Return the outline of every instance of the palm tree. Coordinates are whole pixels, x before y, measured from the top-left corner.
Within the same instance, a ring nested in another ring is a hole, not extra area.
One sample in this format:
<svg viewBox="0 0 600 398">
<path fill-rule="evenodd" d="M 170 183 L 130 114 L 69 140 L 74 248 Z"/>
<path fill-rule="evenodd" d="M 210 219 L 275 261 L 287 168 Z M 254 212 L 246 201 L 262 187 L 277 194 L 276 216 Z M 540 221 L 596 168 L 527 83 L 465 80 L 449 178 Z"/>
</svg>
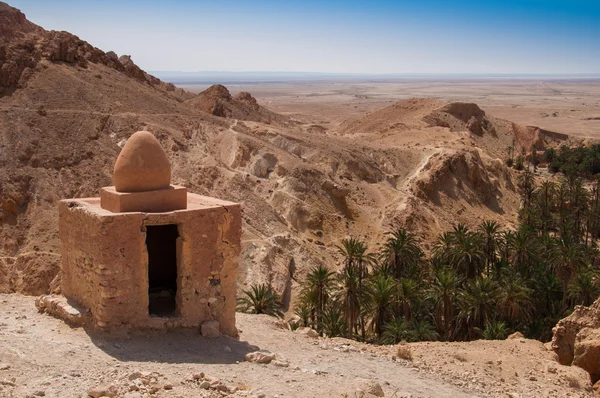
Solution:
<svg viewBox="0 0 600 398">
<path fill-rule="evenodd" d="M 238 311 L 254 314 L 265 314 L 273 316 L 282 316 L 281 303 L 278 295 L 270 285 L 264 284 L 252 285 L 250 290 L 243 291 L 244 296 L 237 299 L 238 307 Z"/>
<path fill-rule="evenodd" d="M 536 195 L 539 209 L 540 213 L 540 218 L 542 233 L 543 235 L 547 235 L 549 231 L 553 226 L 552 213 L 552 208 L 556 191 L 556 184 L 553 182 L 548 180 L 544 180 L 536 190 Z"/>
<path fill-rule="evenodd" d="M 537 236 L 533 234 L 527 226 L 523 226 L 520 230 L 515 233 L 511 242 L 513 255 L 512 266 L 521 273 L 522 276 L 528 277 L 531 271 L 530 266 L 532 262 L 535 258 L 537 253 L 538 243 Z"/>
<path fill-rule="evenodd" d="M 511 322 L 520 323 L 524 323 L 530 320 L 531 314 L 533 310 L 533 303 L 531 298 L 532 290 L 528 288 L 520 275 L 513 273 L 508 273 L 503 279 L 501 283 L 501 294 L 498 306 L 501 314 L 503 318 Z"/>
<path fill-rule="evenodd" d="M 596 240 L 600 235 L 600 177 L 598 177 L 593 184 L 590 191 L 589 204 L 588 219 L 588 223 L 586 237 L 586 243 L 587 245 L 588 233 L 591 240 L 591 245 L 595 247 Z"/>
<path fill-rule="evenodd" d="M 487 322 L 485 328 L 482 332 L 482 337 L 487 340 L 501 340 L 505 339 L 509 332 L 507 325 L 503 321 L 493 320 Z"/>
<path fill-rule="evenodd" d="M 360 286 L 358 272 L 355 267 L 352 266 L 346 267 L 337 275 L 337 283 L 334 292 L 335 301 L 339 303 L 345 324 L 345 330 L 349 333 L 356 332 L 357 321 L 358 321 L 361 311 L 361 305 L 364 301 L 365 292 Z"/>
<path fill-rule="evenodd" d="M 337 247 L 338 249 L 338 254 L 344 257 L 344 265 L 346 268 L 351 267 L 355 267 L 358 271 L 357 275 L 361 284 L 363 279 L 365 278 L 368 272 L 368 266 L 376 259 L 372 253 L 367 253 L 368 248 L 365 243 L 355 238 L 351 237 L 342 240 L 342 245 Z"/>
<path fill-rule="evenodd" d="M 384 261 L 386 261 L 392 266 L 396 278 L 399 279 L 411 275 L 409 270 L 415 269 L 418 263 L 424 255 L 419 246 L 419 243 L 415 235 L 403 228 L 399 228 L 394 231 L 387 233 L 388 237 L 384 245 L 383 250 Z"/>
<path fill-rule="evenodd" d="M 320 323 L 320 328 L 326 336 L 331 337 L 345 336 L 345 325 L 343 311 L 338 305 L 334 304 L 327 307 L 323 314 L 322 319 Z"/>
<path fill-rule="evenodd" d="M 389 276 L 380 275 L 375 277 L 369 285 L 368 294 L 368 304 L 365 311 L 371 319 L 371 323 L 375 332 L 379 338 L 382 335 L 384 326 L 393 315 L 393 307 L 394 307 L 398 290 L 395 280 Z"/>
<path fill-rule="evenodd" d="M 485 255 L 483 249 L 483 238 L 480 233 L 472 232 L 460 224 L 454 228 L 453 237 L 454 243 L 450 249 L 450 253 L 451 262 L 459 274 L 470 280 L 481 274 L 483 264 L 485 263 Z"/>
<path fill-rule="evenodd" d="M 412 323 L 412 327 L 414 334 L 418 341 L 434 341 L 439 337 L 432 324 L 426 321 L 422 320 L 420 321 L 415 319 Z"/>
<path fill-rule="evenodd" d="M 429 292 L 429 297 L 433 300 L 434 310 L 434 318 L 439 330 L 443 332 L 444 340 L 449 341 L 454 316 L 455 302 L 456 297 L 460 283 L 459 279 L 451 269 L 445 268 L 434 273 L 434 281 Z"/>
<path fill-rule="evenodd" d="M 569 285 L 568 290 L 568 297 L 572 300 L 574 305 L 580 305 L 589 306 L 597 299 L 600 294 L 600 288 L 598 278 L 598 273 L 590 265 L 586 265 L 579 270 Z"/>
<path fill-rule="evenodd" d="M 563 291 L 563 305 L 566 304 L 568 293 L 568 286 L 571 280 L 578 270 L 585 265 L 586 261 L 585 252 L 585 247 L 579 243 L 570 235 L 566 235 L 561 237 L 551 249 L 552 256 L 550 266 L 551 268 L 562 283 Z"/>
<path fill-rule="evenodd" d="M 515 237 L 515 232 L 508 230 L 500 232 L 500 238 L 498 244 L 498 249 L 500 258 L 503 263 L 509 264 L 512 256 L 513 241 Z"/>
<path fill-rule="evenodd" d="M 458 320 L 465 329 L 467 340 L 471 340 L 476 337 L 477 330 L 482 330 L 486 323 L 494 318 L 494 311 L 501 293 L 498 284 L 494 280 L 487 278 L 477 278 L 468 282 L 464 290 L 460 291 L 458 303 L 459 309 Z"/>
<path fill-rule="evenodd" d="M 406 320 L 401 317 L 396 317 L 389 322 L 384 325 L 383 332 L 381 340 L 382 344 L 396 344 L 402 341 L 413 341 L 417 339 L 410 325 Z"/>
<path fill-rule="evenodd" d="M 500 228 L 497 222 L 491 221 L 486 220 L 479 225 L 479 230 L 483 235 L 485 243 L 485 250 L 484 248 L 485 255 L 486 275 L 490 277 L 491 270 L 496 261 L 497 242 Z"/>
<path fill-rule="evenodd" d="M 559 219 L 559 223 L 558 228 L 561 235 L 566 231 L 569 217 L 569 191 L 568 184 L 566 179 L 561 179 L 555 194 L 557 209 L 558 207 Z"/>
<path fill-rule="evenodd" d="M 413 308 L 416 302 L 419 298 L 419 291 L 418 284 L 415 280 L 404 278 L 399 281 L 398 286 L 398 299 L 399 313 L 405 317 L 410 320 L 413 314 Z"/>
<path fill-rule="evenodd" d="M 301 305 L 295 309 L 295 315 L 299 318 L 298 320 L 299 326 L 307 327 L 312 325 L 311 320 L 311 310 L 308 306 Z"/>
<path fill-rule="evenodd" d="M 433 249 L 433 253 L 434 257 L 440 261 L 441 263 L 445 263 L 449 262 L 450 255 L 450 251 L 453 246 L 454 242 L 454 233 L 450 232 L 445 232 L 439 235 Z"/>
<path fill-rule="evenodd" d="M 313 307 L 312 311 L 314 320 L 317 324 L 326 307 L 328 301 L 335 281 L 334 276 L 335 274 L 326 267 L 322 265 L 317 266 L 312 268 L 309 273 L 306 280 L 306 284 L 304 288 L 304 294 L 312 298 Z"/>
<path fill-rule="evenodd" d="M 518 177 L 518 186 L 521 191 L 523 202 L 523 208 L 530 208 L 532 203 L 536 186 L 535 185 L 535 179 L 533 174 L 530 170 L 526 170 Z M 526 224 L 530 224 L 527 221 Z"/>
</svg>

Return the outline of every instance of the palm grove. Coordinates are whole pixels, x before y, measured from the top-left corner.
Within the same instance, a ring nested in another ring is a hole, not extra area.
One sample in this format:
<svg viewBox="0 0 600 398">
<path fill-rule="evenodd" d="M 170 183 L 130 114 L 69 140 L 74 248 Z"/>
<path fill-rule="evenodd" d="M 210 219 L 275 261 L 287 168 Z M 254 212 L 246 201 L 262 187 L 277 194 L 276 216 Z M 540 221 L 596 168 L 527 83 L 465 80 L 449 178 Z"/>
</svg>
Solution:
<svg viewBox="0 0 600 398">
<path fill-rule="evenodd" d="M 327 336 L 341 336 L 377 343 L 388 344 L 404 341 L 436 340 L 461 341 L 480 338 L 500 339 L 515 331 L 520 331 L 528 337 L 548 341 L 554 324 L 572 310 L 575 305 L 589 305 L 600 295 L 600 286 L 595 261 L 598 255 L 597 240 L 600 235 L 600 179 L 591 182 L 574 173 L 561 177 L 558 182 L 548 180 L 537 183 L 532 172 L 526 170 L 519 175 L 518 184 L 522 200 L 517 230 L 502 229 L 495 221 L 484 221 L 474 230 L 460 224 L 439 236 L 431 253 L 426 256 L 417 237 L 402 227 L 389 233 L 380 250 L 371 252 L 363 241 L 353 238 L 343 240 L 337 251 L 343 260 L 339 273 L 322 266 L 313 268 L 308 274 L 301 294 L 300 305 L 295 309 L 296 319 L 289 322 L 291 327 L 308 326 Z M 240 310 L 258 313 L 280 314 L 278 297 L 268 285 L 252 286 L 239 301 Z"/>
</svg>

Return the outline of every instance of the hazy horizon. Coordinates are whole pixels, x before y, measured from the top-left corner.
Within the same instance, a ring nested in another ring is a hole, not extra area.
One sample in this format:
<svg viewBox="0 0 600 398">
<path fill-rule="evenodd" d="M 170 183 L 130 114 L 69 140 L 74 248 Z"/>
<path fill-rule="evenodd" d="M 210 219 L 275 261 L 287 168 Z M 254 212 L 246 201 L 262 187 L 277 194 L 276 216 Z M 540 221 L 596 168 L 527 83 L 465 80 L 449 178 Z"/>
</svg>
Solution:
<svg viewBox="0 0 600 398">
<path fill-rule="evenodd" d="M 561 81 L 600 82 L 600 74 L 458 74 L 370 74 L 348 73 L 299 72 L 287 71 L 243 71 L 239 72 L 221 71 L 199 71 L 193 72 L 171 71 L 147 71 L 153 75 L 163 80 L 179 85 L 184 85 L 241 84 L 245 85 L 264 84 L 294 83 L 392 83 L 416 81 L 429 82 L 441 81 L 448 82 L 485 82 L 508 81 Z"/>
<path fill-rule="evenodd" d="M 269 70 L 295 73 L 385 75 L 430 74 L 440 75 L 592 75 L 600 73 L 600 23 L 600 2 L 588 0 L 559 1 L 555 0 L 456 1 L 451 3 L 440 0 L 405 1 L 375 0 L 367 3 L 353 0 L 320 2 L 312 0 L 293 2 L 224 0 L 220 2 L 181 0 L 148 0 L 141 5 L 135 0 L 74 2 L 70 0 L 12 0 L 10 4 L 22 10 L 31 21 L 48 29 L 67 30 L 103 50 L 129 55 L 143 70 L 191 73 L 216 70 L 220 73 L 264 73 Z"/>
</svg>

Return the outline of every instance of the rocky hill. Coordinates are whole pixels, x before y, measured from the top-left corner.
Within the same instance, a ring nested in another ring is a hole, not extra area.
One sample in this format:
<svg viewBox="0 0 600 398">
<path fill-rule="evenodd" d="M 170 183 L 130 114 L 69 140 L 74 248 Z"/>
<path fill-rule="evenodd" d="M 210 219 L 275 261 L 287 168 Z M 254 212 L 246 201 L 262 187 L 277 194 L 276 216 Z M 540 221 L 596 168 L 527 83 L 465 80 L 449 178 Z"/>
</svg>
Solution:
<svg viewBox="0 0 600 398">
<path fill-rule="evenodd" d="M 336 244 L 349 235 L 364 239 L 373 247 L 388 230 L 403 224 L 421 235 L 426 242 L 432 242 L 437 234 L 459 221 L 474 226 L 484 217 L 508 225 L 514 222 L 519 204 L 514 172 L 504 167 L 505 147 L 519 136 L 511 123 L 486 115 L 475 105 L 446 104 L 432 99 L 411 99 L 329 129 L 302 124 L 264 108 L 248 93 L 231 94 L 225 87 L 217 85 L 195 96 L 146 74 L 128 57 L 102 51 L 69 33 L 48 31 L 29 22 L 21 12 L 2 3 L 0 10 L 1 31 L 0 54 L 0 165 L 4 171 L 0 177 L 0 290 L 39 294 L 60 286 L 57 228 L 57 201 L 64 198 L 96 196 L 100 187 L 112 184 L 112 166 L 119 151 L 133 131 L 148 130 L 157 136 L 170 158 L 175 183 L 186 186 L 189 191 L 243 203 L 244 213 L 243 249 L 239 275 L 240 289 L 257 282 L 270 282 L 283 297 L 286 307 L 293 301 L 308 269 L 317 264 L 338 265 Z M 561 137 L 547 136 L 540 129 L 541 146 Z"/>
</svg>

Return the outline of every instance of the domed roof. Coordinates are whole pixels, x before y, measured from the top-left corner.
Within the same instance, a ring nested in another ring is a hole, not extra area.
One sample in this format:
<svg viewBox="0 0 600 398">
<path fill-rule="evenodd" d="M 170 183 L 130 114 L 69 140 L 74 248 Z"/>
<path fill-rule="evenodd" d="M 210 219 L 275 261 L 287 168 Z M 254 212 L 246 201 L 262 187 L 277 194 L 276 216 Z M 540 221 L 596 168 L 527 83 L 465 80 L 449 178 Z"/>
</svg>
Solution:
<svg viewBox="0 0 600 398">
<path fill-rule="evenodd" d="M 146 131 L 140 131 L 133 134 L 128 140 L 122 149 L 116 161 L 114 169 L 114 183 L 116 191 L 121 192 L 138 192 L 165 189 L 170 187 L 171 173 L 170 164 L 166 154 L 159 142 L 154 135 Z"/>
</svg>

